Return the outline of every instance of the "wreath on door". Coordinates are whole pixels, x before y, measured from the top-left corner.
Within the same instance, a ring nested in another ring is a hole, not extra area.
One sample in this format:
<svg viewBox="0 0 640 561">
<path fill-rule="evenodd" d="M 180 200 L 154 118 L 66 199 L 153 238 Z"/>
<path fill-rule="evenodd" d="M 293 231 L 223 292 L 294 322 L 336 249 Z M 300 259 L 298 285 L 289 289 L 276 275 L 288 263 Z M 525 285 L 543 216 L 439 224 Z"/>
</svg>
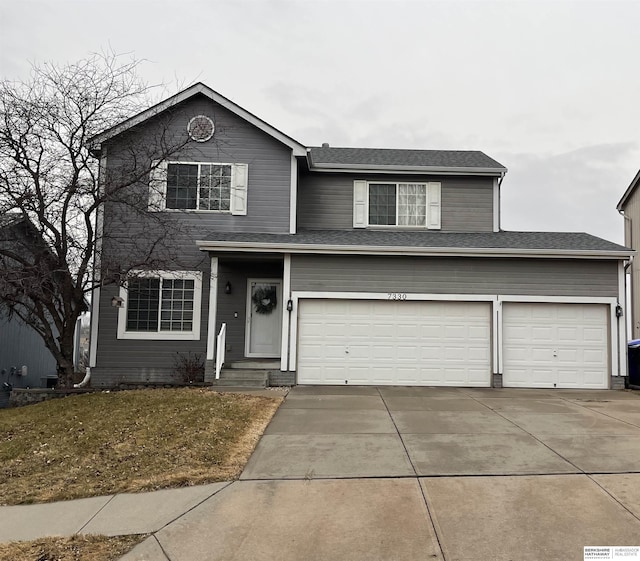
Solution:
<svg viewBox="0 0 640 561">
<path fill-rule="evenodd" d="M 260 314 L 268 315 L 274 310 L 277 304 L 276 286 L 264 286 L 262 287 L 256 287 L 252 295 L 252 301 L 255 307 L 255 311 Z"/>
</svg>

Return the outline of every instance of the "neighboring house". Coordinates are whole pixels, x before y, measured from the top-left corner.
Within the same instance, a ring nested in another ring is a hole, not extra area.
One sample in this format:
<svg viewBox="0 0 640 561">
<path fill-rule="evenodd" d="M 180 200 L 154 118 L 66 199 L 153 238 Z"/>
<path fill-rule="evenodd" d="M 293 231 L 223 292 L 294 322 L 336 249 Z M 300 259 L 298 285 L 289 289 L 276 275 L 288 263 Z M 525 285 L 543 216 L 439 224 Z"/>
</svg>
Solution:
<svg viewBox="0 0 640 561">
<path fill-rule="evenodd" d="M 158 116 L 169 113 L 176 132 L 190 129 L 199 153 L 160 162 L 150 180 L 149 212 L 162 213 L 191 227 L 191 235 L 181 240 L 181 256 L 194 264 L 177 271 L 139 273 L 126 287 L 104 286 L 93 297 L 91 356 L 93 386 L 171 381 L 175 353 L 201 353 L 206 359 L 206 381 L 216 377 L 216 351 L 226 351 L 225 362 L 276 359 L 280 370 L 269 377 L 272 384 L 372 384 L 499 387 L 592 388 L 623 388 L 626 364 L 624 265 L 633 251 L 584 233 L 506 232 L 500 229 L 500 189 L 507 168 L 481 152 L 317 147 L 308 148 L 202 84 L 198 83 L 151 109 L 94 138 L 93 150 L 106 171 L 136 142 L 142 143 L 158 124 Z"/>
<path fill-rule="evenodd" d="M 0 314 L 0 386 L 0 406 L 5 406 L 8 402 L 7 384 L 13 387 L 20 388 L 28 387 L 35 388 L 52 386 L 57 379 L 55 359 L 45 345 L 42 339 L 34 330 L 15 315 L 10 319 Z M 28 239 L 28 225 L 26 219 L 19 214 L 0 215 L 0 243 L 10 243 L 17 235 L 23 240 Z"/>
<path fill-rule="evenodd" d="M 640 184 L 640 172 L 639 170 L 617 205 L 617 210 L 624 216 L 624 227 L 625 245 L 635 250 L 640 246 L 640 193 L 638 193 L 638 187 Z M 631 315 L 631 333 L 629 334 L 631 339 L 640 339 L 640 269 L 632 259 L 628 266 L 628 273 L 630 274 L 631 304 L 629 307 Z"/>
</svg>

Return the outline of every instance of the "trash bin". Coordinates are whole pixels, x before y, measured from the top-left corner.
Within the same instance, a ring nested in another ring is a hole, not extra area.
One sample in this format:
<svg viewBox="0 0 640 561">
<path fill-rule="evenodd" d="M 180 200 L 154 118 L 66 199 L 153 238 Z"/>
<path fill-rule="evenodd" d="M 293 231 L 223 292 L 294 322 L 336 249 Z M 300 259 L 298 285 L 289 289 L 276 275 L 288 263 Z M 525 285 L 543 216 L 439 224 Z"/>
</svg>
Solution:
<svg viewBox="0 0 640 561">
<path fill-rule="evenodd" d="M 636 386 L 640 387 L 640 339 L 636 339 L 628 342 L 628 382 L 630 386 Z"/>
</svg>

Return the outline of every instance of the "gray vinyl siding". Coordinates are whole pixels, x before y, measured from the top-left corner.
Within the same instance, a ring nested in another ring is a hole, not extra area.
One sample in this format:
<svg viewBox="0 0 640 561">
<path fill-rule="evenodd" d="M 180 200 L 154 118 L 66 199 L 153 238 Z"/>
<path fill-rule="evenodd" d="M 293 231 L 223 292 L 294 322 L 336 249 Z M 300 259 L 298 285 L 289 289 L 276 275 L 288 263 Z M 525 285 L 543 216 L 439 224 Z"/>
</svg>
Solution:
<svg viewBox="0 0 640 561">
<path fill-rule="evenodd" d="M 11 321 L 0 317 L 0 383 L 7 382 L 16 387 L 46 387 L 46 382 L 43 378 L 56 377 L 56 362 L 53 356 L 46 347 L 41 337 L 31 328 L 15 316 Z M 20 368 L 27 365 L 28 376 L 10 375 L 11 367 Z"/>
<path fill-rule="evenodd" d="M 349 175 L 339 175 L 319 173 L 314 175 L 306 174 L 301 174 L 298 180 L 297 223 L 299 229 L 318 229 L 337 230 L 353 228 L 353 178 Z"/>
<path fill-rule="evenodd" d="M 119 295 L 119 288 L 113 285 L 103 287 L 100 296 L 98 338 L 96 361 L 96 367 L 91 369 L 92 386 L 101 387 L 111 387 L 123 383 L 170 383 L 178 381 L 174 374 L 177 353 L 188 353 L 199 354 L 204 363 L 206 354 L 209 290 L 209 269 L 203 273 L 201 308 L 200 339 L 188 341 L 121 339 L 117 339 L 118 315 L 118 308 L 111 306 L 111 297 Z"/>
<path fill-rule="evenodd" d="M 446 177 L 441 179 L 442 186 L 441 221 L 441 231 L 470 232 L 493 232 L 493 178 L 450 178 Z"/>
<path fill-rule="evenodd" d="M 323 291 L 458 294 L 519 295 L 615 297 L 618 291 L 617 262 L 613 261 L 542 259 L 433 258 L 353 256 L 307 256 L 293 255 L 291 267 L 291 286 L 293 291 Z"/>
<path fill-rule="evenodd" d="M 302 229 L 353 229 L 353 179 L 366 179 L 370 181 L 413 182 L 440 181 L 442 186 L 441 230 L 455 232 L 484 232 L 493 230 L 493 178 L 477 177 L 444 177 L 421 176 L 412 177 L 378 176 L 356 177 L 348 175 L 318 173 L 314 174 L 307 173 L 300 175 L 298 193 L 298 227 Z"/>
<path fill-rule="evenodd" d="M 171 139 L 185 137 L 187 124 L 192 117 L 201 114 L 211 117 L 215 124 L 215 133 L 212 139 L 203 143 L 189 142 L 181 152 L 170 157 L 170 161 L 226 163 L 244 163 L 248 165 L 248 183 L 247 216 L 240 216 L 211 212 L 180 212 L 181 219 L 187 223 L 193 223 L 194 229 L 201 233 L 210 230 L 222 229 L 233 232 L 289 232 L 291 175 L 291 149 L 224 108 L 203 97 L 196 97 L 172 109 L 170 119 L 151 119 L 145 128 L 130 134 L 116 137 L 107 144 L 107 168 L 112 172 L 129 159 L 131 146 L 147 145 L 150 158 L 161 132 Z"/>
</svg>

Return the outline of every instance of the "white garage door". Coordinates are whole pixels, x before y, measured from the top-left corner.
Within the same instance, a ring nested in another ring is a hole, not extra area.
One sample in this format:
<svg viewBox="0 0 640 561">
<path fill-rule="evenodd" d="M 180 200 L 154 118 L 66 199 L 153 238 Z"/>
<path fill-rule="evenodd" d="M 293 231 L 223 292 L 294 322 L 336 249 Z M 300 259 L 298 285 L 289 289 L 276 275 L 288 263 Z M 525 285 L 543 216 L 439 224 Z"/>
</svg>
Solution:
<svg viewBox="0 0 640 561">
<path fill-rule="evenodd" d="M 490 386 L 490 304 L 474 302 L 448 302 L 310 299 L 300 301 L 298 325 L 298 384 L 410 385 L 447 386 Z"/>
<path fill-rule="evenodd" d="M 503 385 L 513 387 L 576 388 L 608 388 L 609 365 L 608 340 L 608 306 L 595 304 L 507 303 L 503 303 Z"/>
</svg>

